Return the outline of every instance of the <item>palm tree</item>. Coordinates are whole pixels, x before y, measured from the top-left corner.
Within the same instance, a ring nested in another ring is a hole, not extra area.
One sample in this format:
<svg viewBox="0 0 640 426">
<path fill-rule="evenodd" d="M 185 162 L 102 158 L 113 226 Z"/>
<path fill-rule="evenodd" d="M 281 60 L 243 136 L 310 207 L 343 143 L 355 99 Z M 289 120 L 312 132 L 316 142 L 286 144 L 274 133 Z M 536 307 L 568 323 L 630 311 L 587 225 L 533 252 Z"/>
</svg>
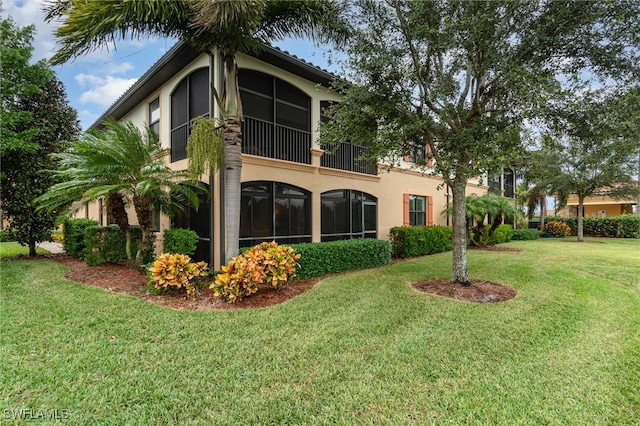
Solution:
<svg viewBox="0 0 640 426">
<path fill-rule="evenodd" d="M 254 53 L 260 50 L 263 44 L 290 36 L 308 36 L 324 41 L 341 41 L 346 35 L 345 27 L 340 26 L 342 6 L 329 0 L 309 0 L 305 1 L 289 0 L 205 0 L 187 1 L 146 0 L 101 2 L 97 1 L 79 2 L 67 0 L 58 0 L 48 6 L 46 16 L 48 20 L 61 20 L 62 24 L 55 32 L 62 46 L 52 59 L 54 63 L 59 64 L 129 35 L 133 37 L 148 35 L 176 36 L 205 51 L 217 48 L 224 60 L 224 86 L 220 104 L 224 119 L 224 150 L 225 244 L 225 258 L 229 259 L 238 253 L 239 236 L 240 184 L 242 141 L 241 125 L 242 107 L 238 87 L 236 54 L 241 53 Z"/>
<path fill-rule="evenodd" d="M 470 245 L 486 245 L 489 240 L 496 230 L 503 222 L 504 217 L 512 217 L 516 220 L 520 213 L 508 199 L 492 193 L 488 193 L 481 196 L 476 194 L 472 194 L 466 198 L 466 217 L 470 231 L 468 234 Z M 489 216 L 493 219 L 490 229 L 485 232 L 485 220 Z M 453 210 L 453 206 L 447 206 L 442 214 L 450 214 Z"/>
<path fill-rule="evenodd" d="M 54 185 L 44 194 L 36 199 L 40 209 L 52 210 L 64 206 L 69 213 L 77 210 L 87 203 L 105 197 L 109 211 L 126 237 L 127 257 L 132 261 L 130 228 L 125 204 L 133 205 L 142 233 L 142 240 L 135 257 L 136 263 L 141 264 L 143 254 L 152 250 L 152 213 L 154 208 L 161 208 L 169 213 L 175 210 L 172 200 L 179 198 L 198 206 L 197 191 L 203 187 L 198 183 L 178 184 L 179 179 L 186 177 L 186 173 L 172 170 L 164 163 L 164 156 L 168 154 L 160 145 L 154 132 L 147 127 L 145 135 L 132 122 L 120 122 L 110 119 L 104 122 L 105 129 L 87 133 L 78 140 L 71 143 L 65 151 L 51 155 L 59 161 L 59 168 L 53 173 L 60 179 L 60 183 Z"/>
</svg>

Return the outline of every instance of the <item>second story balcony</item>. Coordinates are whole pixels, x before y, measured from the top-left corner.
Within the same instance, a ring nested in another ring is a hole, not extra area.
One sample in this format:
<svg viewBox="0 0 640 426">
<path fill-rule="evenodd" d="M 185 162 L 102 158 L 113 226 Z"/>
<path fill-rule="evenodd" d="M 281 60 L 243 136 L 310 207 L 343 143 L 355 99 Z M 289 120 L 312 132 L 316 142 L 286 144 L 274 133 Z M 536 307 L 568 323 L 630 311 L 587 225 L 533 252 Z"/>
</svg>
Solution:
<svg viewBox="0 0 640 426">
<path fill-rule="evenodd" d="M 311 136 L 310 132 L 293 128 L 267 121 L 245 116 L 242 127 L 243 137 L 243 153 L 282 160 L 307 164 L 311 164 Z"/>
</svg>

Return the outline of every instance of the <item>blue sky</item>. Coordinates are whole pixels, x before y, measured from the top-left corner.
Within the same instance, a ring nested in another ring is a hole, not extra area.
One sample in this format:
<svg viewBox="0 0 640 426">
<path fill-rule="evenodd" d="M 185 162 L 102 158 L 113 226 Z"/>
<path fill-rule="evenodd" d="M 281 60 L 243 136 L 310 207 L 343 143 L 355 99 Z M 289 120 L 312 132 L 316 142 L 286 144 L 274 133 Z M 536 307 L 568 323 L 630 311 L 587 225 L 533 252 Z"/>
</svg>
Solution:
<svg viewBox="0 0 640 426">
<path fill-rule="evenodd" d="M 87 54 L 63 65 L 52 67 L 58 77 L 65 85 L 70 105 L 76 109 L 83 129 L 91 125 L 100 115 L 168 50 L 173 46 L 176 40 L 161 38 L 149 38 L 120 41 L 114 46 Z M 36 32 L 33 44 L 33 61 L 51 57 L 56 52 L 56 41 L 53 33 L 57 24 L 44 22 L 42 9 L 47 0 L 0 0 L 2 9 L 2 17 L 11 16 L 18 26 L 35 25 Z M 275 44 L 280 48 L 323 68 L 329 68 L 325 52 L 308 41 L 294 40 L 286 40 Z"/>
</svg>

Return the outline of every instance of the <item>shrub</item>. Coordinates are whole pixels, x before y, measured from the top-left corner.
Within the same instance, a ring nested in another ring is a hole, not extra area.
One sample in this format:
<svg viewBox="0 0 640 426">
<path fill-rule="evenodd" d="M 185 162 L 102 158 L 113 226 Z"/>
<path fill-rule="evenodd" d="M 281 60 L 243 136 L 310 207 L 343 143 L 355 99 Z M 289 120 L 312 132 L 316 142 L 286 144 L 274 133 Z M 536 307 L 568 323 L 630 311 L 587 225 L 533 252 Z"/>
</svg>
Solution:
<svg viewBox="0 0 640 426">
<path fill-rule="evenodd" d="M 487 245 L 493 245 L 508 242 L 512 240 L 513 233 L 513 229 L 512 225 L 504 224 L 498 226 L 494 231 L 494 232 L 488 239 Z M 487 225 L 487 227 L 491 228 L 491 225 Z"/>
<path fill-rule="evenodd" d="M 64 238 L 64 235 L 62 230 L 59 230 L 57 229 L 52 231 L 51 236 L 54 241 L 59 243 L 63 242 Z"/>
<path fill-rule="evenodd" d="M 0 242 L 11 242 L 16 241 L 17 238 L 15 230 L 11 228 L 7 228 L 9 229 L 0 230 Z"/>
<path fill-rule="evenodd" d="M 171 229 L 166 229 L 163 234 L 163 252 L 168 253 L 174 253 L 185 254 L 191 256 L 193 256 L 197 248 L 198 236 L 196 232 L 192 230 L 179 228 L 175 228 Z"/>
<path fill-rule="evenodd" d="M 536 229 L 516 229 L 514 230 L 513 231 L 512 240 L 534 240 L 539 238 L 539 231 Z"/>
<path fill-rule="evenodd" d="M 111 225 L 107 226 L 90 226 L 85 229 L 84 234 L 85 235 L 84 242 L 83 258 L 88 265 L 94 266 L 107 263 L 115 263 L 119 261 L 127 260 L 126 249 L 126 237 L 116 225 Z M 132 256 L 135 256 L 142 237 L 142 230 L 137 226 L 130 227 L 131 237 L 131 246 Z M 153 253 L 143 253 L 143 263 L 149 263 L 153 258 Z"/>
<path fill-rule="evenodd" d="M 284 245 L 280 246 L 275 242 L 263 242 L 245 251 L 240 255 L 230 261 L 228 265 L 222 267 L 222 272 L 217 275 L 214 282 L 210 287 L 216 296 L 222 298 L 230 303 L 236 302 L 257 291 L 257 286 L 261 284 L 268 284 L 279 290 L 290 278 L 295 277 L 295 271 L 300 254 L 296 254 L 293 248 Z"/>
<path fill-rule="evenodd" d="M 262 278 L 262 273 L 257 264 L 243 254 L 231 259 L 227 265 L 221 267 L 221 272 L 216 275 L 214 282 L 210 287 L 213 291 L 215 296 L 223 299 L 229 303 L 234 303 L 256 292 L 258 284 Z"/>
<path fill-rule="evenodd" d="M 443 226 L 403 226 L 391 228 L 389 237 L 392 249 L 392 255 L 395 257 L 400 257 L 404 258 L 438 253 L 452 250 L 453 246 L 453 237 L 452 228 Z"/>
<path fill-rule="evenodd" d="M 583 223 L 583 231 L 585 235 L 594 235 L 607 237 L 640 238 L 640 217 L 636 215 L 626 214 L 618 216 L 601 218 L 597 217 L 585 217 Z M 571 235 L 577 235 L 577 217 L 573 216 L 566 218 L 551 216 L 548 220 L 563 222 L 571 227 Z"/>
<path fill-rule="evenodd" d="M 185 288 L 187 295 L 191 298 L 195 298 L 195 287 L 193 284 L 193 280 L 198 277 L 206 276 L 207 272 L 207 266 L 206 262 L 191 262 L 191 258 L 186 254 L 163 253 L 155 260 L 149 270 L 149 277 L 155 288 L 164 291 L 172 289 L 179 290 Z"/>
<path fill-rule="evenodd" d="M 577 216 L 564 217 L 556 216 L 547 216 L 545 219 L 545 224 L 552 221 L 560 222 L 565 224 L 569 226 L 571 231 L 570 235 L 577 236 Z"/>
<path fill-rule="evenodd" d="M 353 239 L 337 241 L 295 244 L 291 245 L 300 256 L 299 262 L 300 266 L 296 273 L 297 279 L 305 279 L 324 275 L 328 273 L 337 273 L 352 270 L 375 267 L 391 263 L 391 245 L 388 241 L 373 239 Z"/>
<path fill-rule="evenodd" d="M 618 232 L 617 236 L 624 238 L 640 238 L 640 216 L 628 214 L 624 214 L 615 218 L 618 223 Z"/>
<path fill-rule="evenodd" d="M 254 262 L 264 269 L 263 274 L 263 282 L 271 285 L 276 289 L 280 289 L 289 279 L 295 276 L 296 267 L 299 266 L 298 261 L 300 258 L 300 254 L 296 254 L 292 247 L 284 245 L 280 246 L 275 242 L 264 242 L 255 246 L 246 252 L 245 256 L 253 258 Z"/>
<path fill-rule="evenodd" d="M 545 223 L 543 232 L 549 234 L 554 237 L 560 238 L 568 236 L 571 232 L 571 228 L 567 224 L 557 221 L 550 221 Z"/>
<path fill-rule="evenodd" d="M 99 222 L 89 219 L 66 219 L 63 223 L 63 247 L 67 254 L 75 258 L 82 259 L 84 254 L 85 244 L 85 228 L 92 226 L 97 226 Z"/>
</svg>

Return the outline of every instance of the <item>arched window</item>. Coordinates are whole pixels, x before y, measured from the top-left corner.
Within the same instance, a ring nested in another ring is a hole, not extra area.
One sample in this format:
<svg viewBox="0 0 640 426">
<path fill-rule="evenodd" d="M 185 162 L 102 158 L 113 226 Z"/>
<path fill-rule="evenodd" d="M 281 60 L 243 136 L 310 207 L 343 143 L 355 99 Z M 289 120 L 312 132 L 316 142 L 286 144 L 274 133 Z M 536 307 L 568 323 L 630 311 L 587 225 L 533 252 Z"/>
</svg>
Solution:
<svg viewBox="0 0 640 426">
<path fill-rule="evenodd" d="M 311 242 L 310 197 L 310 192 L 297 187 L 277 182 L 267 181 L 255 181 L 242 184 L 240 228 L 240 247 L 248 247 L 264 241 L 276 241 L 280 243 Z"/>
<path fill-rule="evenodd" d="M 311 160 L 310 152 L 311 144 L 311 116 L 310 99 L 305 93 L 286 82 L 275 77 L 256 71 L 241 69 L 238 74 L 239 85 L 243 108 L 244 119 L 243 130 L 243 153 L 309 164 Z"/>
<path fill-rule="evenodd" d="M 187 140 L 190 133 L 189 123 L 193 118 L 209 115 L 209 68 L 203 68 L 193 72 L 183 79 L 176 87 L 171 96 L 171 161 L 174 162 L 187 158 L 186 151 Z"/>
<path fill-rule="evenodd" d="M 330 241 L 357 238 L 377 238 L 377 199 L 369 194 L 360 191 L 350 190 L 336 190 L 326 192 L 321 195 L 321 241 Z"/>
</svg>

